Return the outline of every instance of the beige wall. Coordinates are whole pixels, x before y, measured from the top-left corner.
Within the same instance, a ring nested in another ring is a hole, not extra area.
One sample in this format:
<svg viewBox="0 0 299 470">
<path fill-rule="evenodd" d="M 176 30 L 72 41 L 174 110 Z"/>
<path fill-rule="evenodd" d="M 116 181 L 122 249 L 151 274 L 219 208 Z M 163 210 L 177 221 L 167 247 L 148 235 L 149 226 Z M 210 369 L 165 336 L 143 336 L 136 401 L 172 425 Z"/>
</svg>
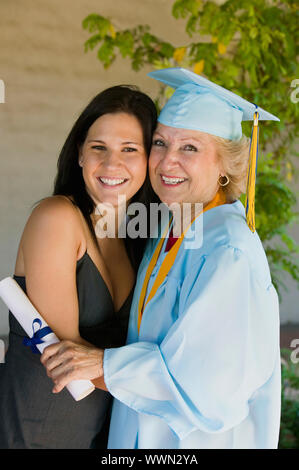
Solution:
<svg viewBox="0 0 299 470">
<path fill-rule="evenodd" d="M 0 77 L 6 85 L 6 102 L 0 106 L 0 279 L 13 273 L 18 243 L 32 204 L 40 198 L 51 193 L 56 169 L 57 156 L 69 130 L 78 114 L 92 97 L 101 90 L 112 85 L 122 83 L 135 83 L 154 98 L 158 88 L 156 83 L 145 75 L 145 71 L 137 73 L 131 70 L 129 61 L 120 59 L 106 72 L 96 58 L 96 52 L 84 53 L 83 44 L 89 34 L 81 28 L 81 21 L 90 13 L 99 13 L 112 19 L 117 27 L 131 27 L 139 23 L 151 24 L 153 32 L 179 46 L 190 41 L 184 30 L 184 21 L 174 20 L 170 14 L 173 0 L 0 0 Z M 286 298 L 282 307 L 282 321 L 296 320 L 296 307 L 299 303 L 298 292 L 293 292 Z M 7 308 L 0 302 L 0 335 L 8 333 Z"/>
</svg>

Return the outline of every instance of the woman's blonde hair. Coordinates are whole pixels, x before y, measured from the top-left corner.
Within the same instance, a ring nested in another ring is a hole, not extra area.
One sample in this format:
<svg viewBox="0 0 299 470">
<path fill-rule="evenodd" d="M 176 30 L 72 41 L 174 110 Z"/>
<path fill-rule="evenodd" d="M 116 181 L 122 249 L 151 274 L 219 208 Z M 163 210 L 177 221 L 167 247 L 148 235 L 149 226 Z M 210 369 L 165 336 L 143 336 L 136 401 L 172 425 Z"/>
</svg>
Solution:
<svg viewBox="0 0 299 470">
<path fill-rule="evenodd" d="M 232 202 L 239 198 L 241 194 L 246 191 L 247 172 L 249 157 L 250 139 L 243 135 L 238 141 L 234 141 L 215 136 L 212 137 L 216 145 L 218 157 L 224 173 L 229 179 L 229 183 L 225 186 L 221 186 L 226 196 L 228 202 Z"/>
</svg>

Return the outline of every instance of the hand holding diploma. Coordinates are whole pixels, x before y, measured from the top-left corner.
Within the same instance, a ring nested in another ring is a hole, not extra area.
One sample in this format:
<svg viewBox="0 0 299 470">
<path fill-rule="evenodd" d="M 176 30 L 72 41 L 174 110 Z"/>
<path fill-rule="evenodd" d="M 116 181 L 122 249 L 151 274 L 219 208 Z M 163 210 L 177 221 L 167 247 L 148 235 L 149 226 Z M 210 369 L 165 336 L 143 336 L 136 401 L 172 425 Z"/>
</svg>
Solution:
<svg viewBox="0 0 299 470">
<path fill-rule="evenodd" d="M 28 336 L 25 340 L 25 344 L 29 345 L 33 351 L 37 350 L 42 353 L 46 347 L 54 343 L 56 346 L 60 344 L 59 340 L 30 301 L 24 292 L 15 280 L 11 277 L 7 277 L 0 282 L 0 296 L 11 312 L 15 317 Z M 90 394 L 95 388 L 93 384 L 87 380 L 78 380 L 73 382 L 68 381 L 68 390 L 76 401 L 80 400 Z M 39 331 L 35 326 L 39 325 Z"/>
<path fill-rule="evenodd" d="M 53 380 L 55 385 L 53 390 L 54 394 L 59 392 L 72 381 L 77 380 L 93 380 L 97 387 L 102 389 L 107 390 L 103 380 L 103 362 L 104 350 L 93 346 L 79 344 L 68 340 L 64 340 L 59 343 L 51 345 L 44 349 L 41 360 L 47 371 L 47 375 Z"/>
</svg>

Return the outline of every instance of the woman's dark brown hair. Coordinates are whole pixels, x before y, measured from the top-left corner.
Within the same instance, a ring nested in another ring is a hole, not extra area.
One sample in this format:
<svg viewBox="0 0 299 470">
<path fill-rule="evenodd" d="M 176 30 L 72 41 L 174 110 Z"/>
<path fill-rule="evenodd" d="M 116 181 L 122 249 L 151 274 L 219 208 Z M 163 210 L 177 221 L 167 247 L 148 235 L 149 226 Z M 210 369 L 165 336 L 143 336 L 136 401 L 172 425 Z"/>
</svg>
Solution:
<svg viewBox="0 0 299 470">
<path fill-rule="evenodd" d="M 96 242 L 96 237 L 90 216 L 95 208 L 95 203 L 88 194 L 86 190 L 81 168 L 78 163 L 78 149 L 85 141 L 89 128 L 98 118 L 106 114 L 123 112 L 135 116 L 142 127 L 144 143 L 147 155 L 149 156 L 153 133 L 156 125 L 157 115 L 155 104 L 148 96 L 133 86 L 121 85 L 109 88 L 95 96 L 79 116 L 66 140 L 60 153 L 57 165 L 57 174 L 55 179 L 53 195 L 61 195 L 72 196 L 75 203 L 80 209 L 89 227 L 92 237 Z M 128 254 L 135 269 L 137 270 L 145 247 L 146 239 L 137 238 L 133 240 L 127 236 L 125 240 Z M 133 197 L 130 202 L 143 202 L 147 207 L 147 214 L 150 202 L 159 202 L 151 187 L 147 173 L 145 182 L 138 192 Z"/>
</svg>

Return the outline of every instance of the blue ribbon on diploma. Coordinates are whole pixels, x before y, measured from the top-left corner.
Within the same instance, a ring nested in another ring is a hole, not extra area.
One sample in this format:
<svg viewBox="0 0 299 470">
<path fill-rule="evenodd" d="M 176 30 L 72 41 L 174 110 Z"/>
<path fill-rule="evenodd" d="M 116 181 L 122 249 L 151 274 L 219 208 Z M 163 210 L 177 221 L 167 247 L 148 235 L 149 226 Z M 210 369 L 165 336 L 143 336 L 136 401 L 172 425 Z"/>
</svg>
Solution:
<svg viewBox="0 0 299 470">
<path fill-rule="evenodd" d="M 33 334 L 32 338 L 24 337 L 23 342 L 24 345 L 30 347 L 32 352 L 35 353 L 39 353 L 39 351 L 36 346 L 36 344 L 40 344 L 44 342 L 42 338 L 52 332 L 51 328 L 48 326 L 41 328 L 42 324 L 41 320 L 37 318 L 35 319 L 34 319 L 32 323 Z M 38 328 L 35 332 L 34 327 L 35 323 L 39 325 L 39 330 Z"/>
</svg>

